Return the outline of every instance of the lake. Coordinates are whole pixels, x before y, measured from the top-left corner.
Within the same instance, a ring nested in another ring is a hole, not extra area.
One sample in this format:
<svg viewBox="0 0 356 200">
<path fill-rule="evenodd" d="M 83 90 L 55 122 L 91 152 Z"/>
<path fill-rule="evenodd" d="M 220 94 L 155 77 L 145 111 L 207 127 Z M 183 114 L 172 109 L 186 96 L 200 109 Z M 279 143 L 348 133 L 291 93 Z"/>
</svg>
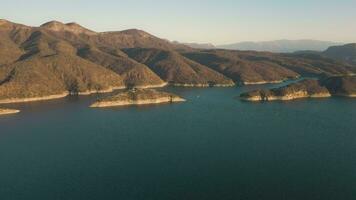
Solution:
<svg viewBox="0 0 356 200">
<path fill-rule="evenodd" d="M 187 102 L 154 106 L 95 109 L 87 108 L 99 96 L 73 97 L 52 101 L 9 105 L 8 108 L 19 108 L 23 111 L 18 115 L 0 116 L 0 200 L 109 200 L 113 199 L 128 200 L 195 200 L 202 199 L 223 200 L 276 199 L 297 200 L 301 199 L 326 200 L 353 200 L 356 196 L 356 99 L 336 98 L 305 100 L 286 102 L 252 103 L 244 102 L 234 98 L 242 92 L 256 87 L 242 87 L 196 89 L 180 88 L 169 88 L 165 89 L 187 98 Z"/>
</svg>

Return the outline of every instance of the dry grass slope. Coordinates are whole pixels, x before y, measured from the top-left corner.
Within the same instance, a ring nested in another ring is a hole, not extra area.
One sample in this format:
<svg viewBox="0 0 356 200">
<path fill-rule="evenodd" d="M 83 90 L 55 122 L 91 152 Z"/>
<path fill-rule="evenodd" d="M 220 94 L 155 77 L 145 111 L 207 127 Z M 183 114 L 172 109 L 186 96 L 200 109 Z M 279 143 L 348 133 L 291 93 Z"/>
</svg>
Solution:
<svg viewBox="0 0 356 200">
<path fill-rule="evenodd" d="M 209 68 L 191 60 L 184 57 L 178 53 L 173 51 L 164 50 L 158 49 L 136 48 L 132 48 L 123 50 L 132 58 L 139 62 L 144 64 L 148 66 L 157 74 L 164 80 L 174 85 L 201 86 L 212 86 L 217 85 L 224 86 L 230 86 L 234 84 L 232 80 L 217 72 Z"/>
</svg>

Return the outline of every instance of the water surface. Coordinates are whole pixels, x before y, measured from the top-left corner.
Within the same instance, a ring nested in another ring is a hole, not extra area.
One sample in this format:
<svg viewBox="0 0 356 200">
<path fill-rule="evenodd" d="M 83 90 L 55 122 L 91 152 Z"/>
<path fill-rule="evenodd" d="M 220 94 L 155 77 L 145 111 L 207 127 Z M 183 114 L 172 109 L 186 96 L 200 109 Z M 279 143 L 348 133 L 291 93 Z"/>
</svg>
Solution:
<svg viewBox="0 0 356 200">
<path fill-rule="evenodd" d="M 172 88 L 167 89 L 187 98 L 188 102 L 155 106 L 133 107 L 102 109 L 91 109 L 87 107 L 98 97 L 73 97 L 47 102 L 10 105 L 6 107 L 22 109 L 20 114 L 0 117 L 0 200 L 6 200 L 68 200 L 73 199 L 98 200 L 117 199 L 124 200 L 225 199 L 279 199 L 348 200 L 356 197 L 356 100 L 340 98 L 334 98 L 318 100 L 300 100 L 289 102 L 254 103 L 242 102 L 235 98 L 242 92 L 254 87 L 243 88 L 222 88 L 194 89 Z"/>
</svg>

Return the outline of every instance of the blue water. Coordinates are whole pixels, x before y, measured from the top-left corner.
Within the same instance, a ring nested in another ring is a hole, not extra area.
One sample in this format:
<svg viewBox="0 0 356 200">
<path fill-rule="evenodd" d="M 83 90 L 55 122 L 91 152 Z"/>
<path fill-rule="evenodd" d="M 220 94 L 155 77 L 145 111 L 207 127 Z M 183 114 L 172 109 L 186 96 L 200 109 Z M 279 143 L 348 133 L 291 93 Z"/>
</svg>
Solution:
<svg viewBox="0 0 356 200">
<path fill-rule="evenodd" d="M 74 97 L 47 102 L 11 105 L 6 107 L 23 109 L 21 114 L 0 117 L 0 200 L 109 200 L 113 199 L 126 200 L 196 200 L 200 199 L 225 200 L 265 200 L 303 200 L 308 199 L 319 200 L 354 200 L 356 196 L 356 99 L 336 98 L 316 100 L 301 100 L 290 102 L 250 103 L 241 101 L 235 98 L 242 92 L 251 88 L 236 88 L 185 89 L 175 88 L 168 89 L 186 98 L 188 102 L 155 106 L 131 107 L 108 109 L 91 109 L 87 107 L 98 97 Z"/>
</svg>

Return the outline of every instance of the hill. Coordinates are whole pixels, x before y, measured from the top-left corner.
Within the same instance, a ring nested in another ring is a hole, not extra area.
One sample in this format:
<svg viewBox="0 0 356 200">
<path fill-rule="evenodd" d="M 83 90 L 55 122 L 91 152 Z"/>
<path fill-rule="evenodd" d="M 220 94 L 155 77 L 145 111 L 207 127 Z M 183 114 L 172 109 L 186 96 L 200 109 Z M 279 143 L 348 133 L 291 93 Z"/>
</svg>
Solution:
<svg viewBox="0 0 356 200">
<path fill-rule="evenodd" d="M 329 47 L 326 51 L 322 52 L 323 55 L 331 58 L 346 62 L 350 64 L 356 65 L 356 43 L 351 43 L 353 44 L 348 44 L 341 46 L 335 46 Z"/>
<path fill-rule="evenodd" d="M 198 51 L 185 52 L 183 55 L 195 61 L 211 68 L 221 73 L 239 83 L 244 84 L 252 84 L 273 83 L 295 78 L 301 76 L 315 76 L 348 75 L 356 72 L 356 67 L 345 63 L 336 61 L 319 55 L 309 54 L 280 54 L 264 52 L 244 51 L 220 50 L 196 50 Z"/>
<path fill-rule="evenodd" d="M 124 51 L 132 58 L 141 63 L 143 63 L 148 66 L 157 74 L 164 80 L 174 85 L 187 86 L 229 86 L 234 85 L 234 82 L 230 79 L 219 73 L 209 68 L 198 63 L 188 59 L 176 52 L 167 50 L 151 49 L 136 48 L 132 49 L 125 49 Z"/>
</svg>

